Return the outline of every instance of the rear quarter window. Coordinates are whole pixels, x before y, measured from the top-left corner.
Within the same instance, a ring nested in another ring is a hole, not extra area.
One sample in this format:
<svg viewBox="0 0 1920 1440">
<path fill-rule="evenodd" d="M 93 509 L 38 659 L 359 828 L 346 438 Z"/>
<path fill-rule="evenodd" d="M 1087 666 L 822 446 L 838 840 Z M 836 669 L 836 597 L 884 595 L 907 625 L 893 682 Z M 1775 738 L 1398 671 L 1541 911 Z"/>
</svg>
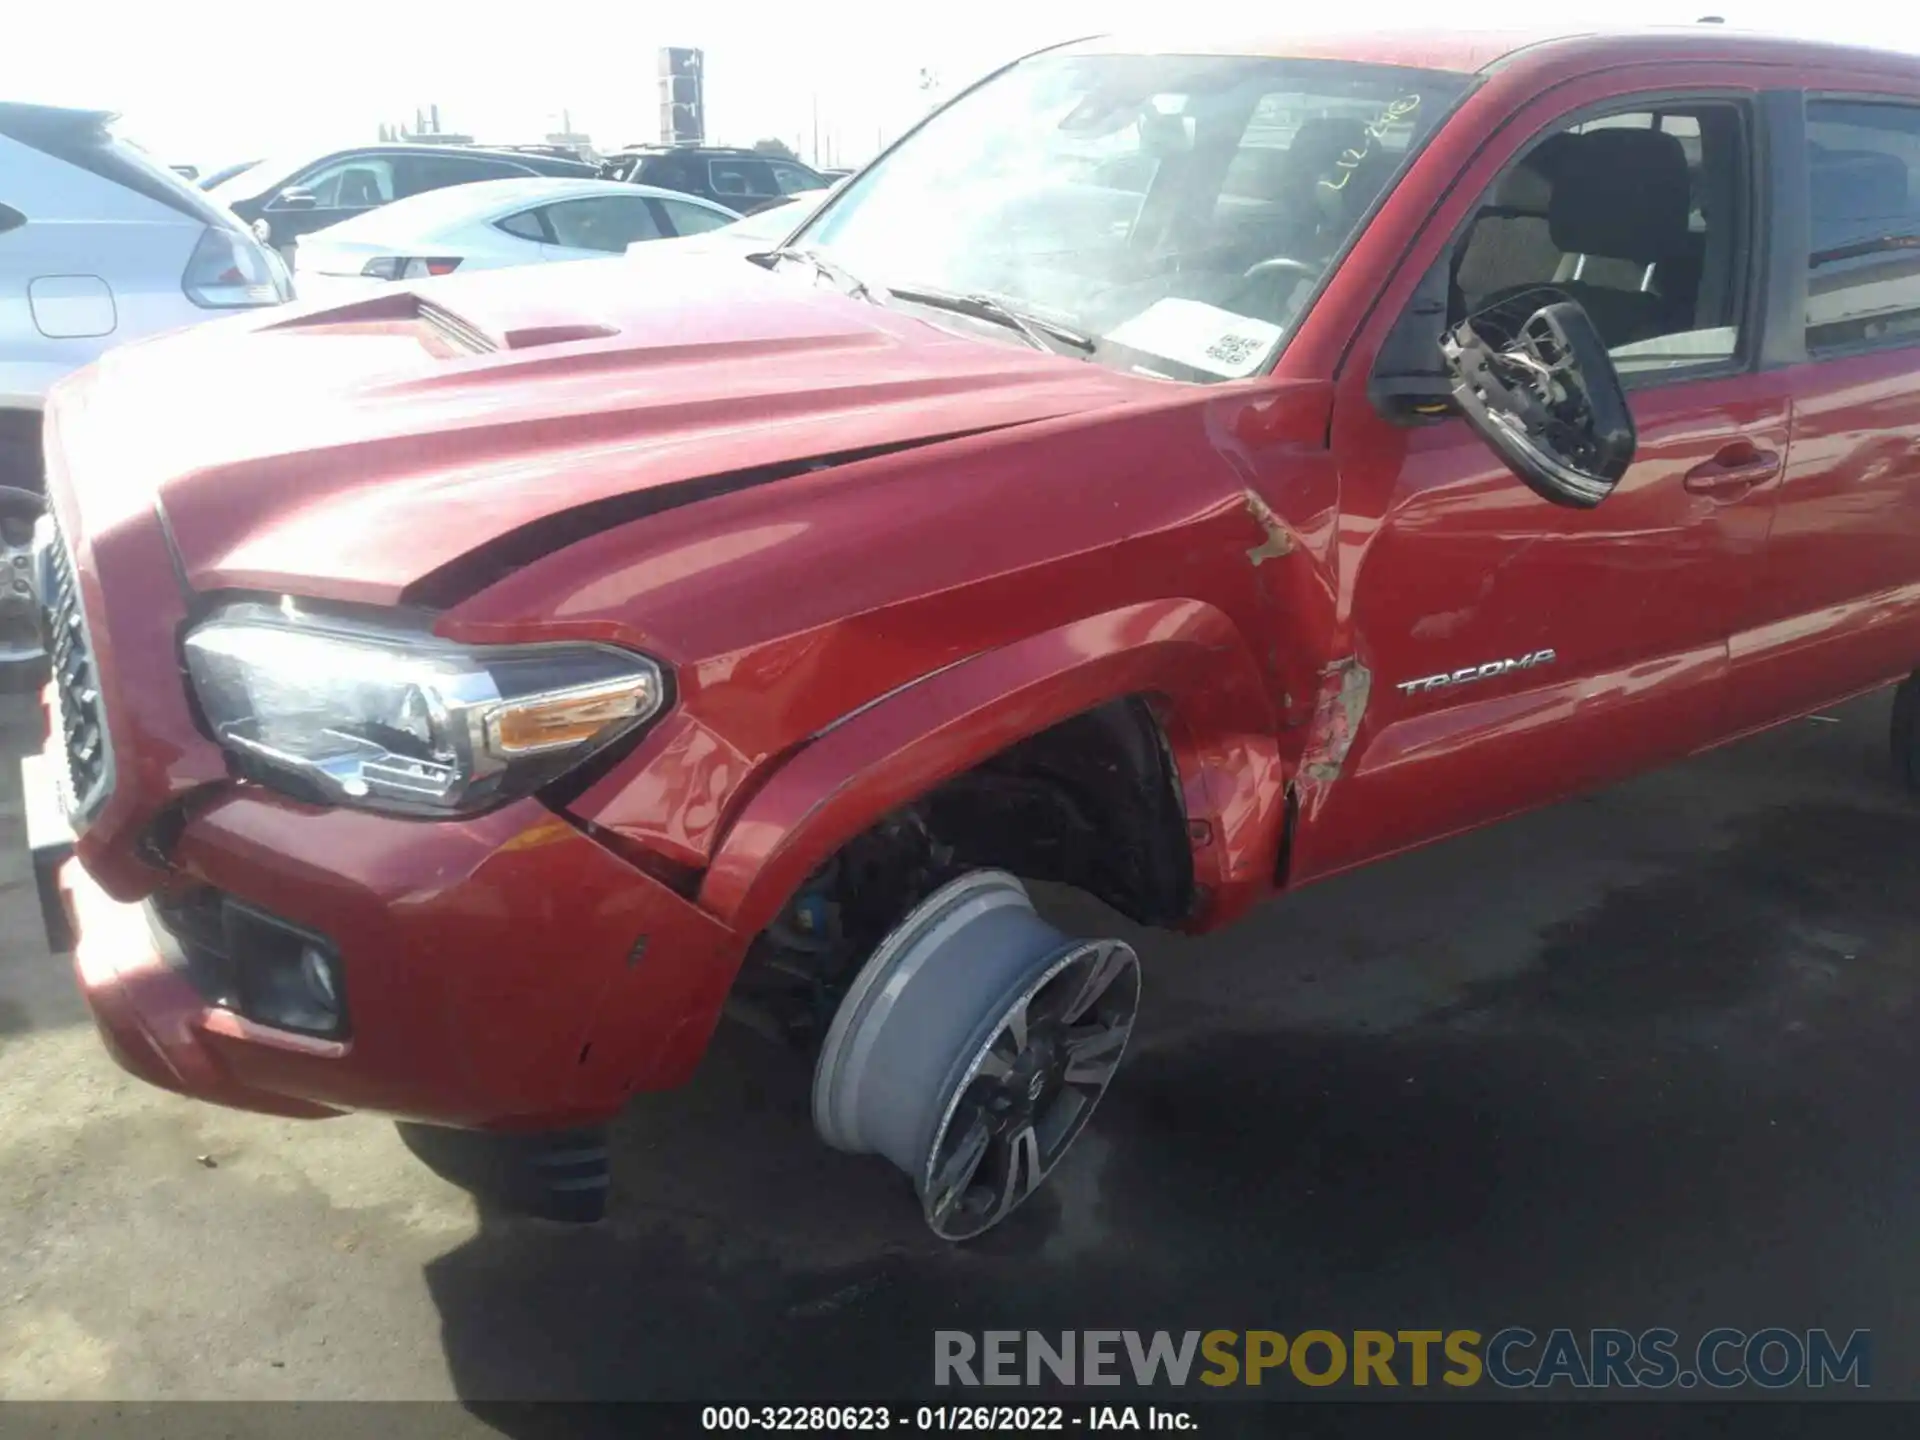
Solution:
<svg viewBox="0 0 1920 1440">
<path fill-rule="evenodd" d="M 495 222 L 497 228 L 510 235 L 526 240 L 545 243 L 549 241 L 539 209 L 531 209 L 504 218 Z"/>
</svg>

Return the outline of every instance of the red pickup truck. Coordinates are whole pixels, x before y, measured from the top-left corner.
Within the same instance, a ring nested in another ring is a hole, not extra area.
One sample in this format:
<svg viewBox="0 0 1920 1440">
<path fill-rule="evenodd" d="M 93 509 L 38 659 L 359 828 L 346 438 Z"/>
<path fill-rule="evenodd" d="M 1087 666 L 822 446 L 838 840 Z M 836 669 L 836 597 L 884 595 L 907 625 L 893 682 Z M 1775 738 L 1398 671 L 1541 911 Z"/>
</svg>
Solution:
<svg viewBox="0 0 1920 1440">
<path fill-rule="evenodd" d="M 47 415 L 48 511 L 36 553 L 53 658 L 49 747 L 29 781 L 57 784 L 74 851 L 44 840 L 50 918 L 116 1058 L 159 1086 L 291 1117 L 363 1108 L 445 1125 L 540 1133 L 592 1125 L 693 1073 L 724 1010 L 812 1049 L 815 1126 L 831 1145 L 884 1155 L 909 1176 L 935 1232 L 959 1240 L 993 1226 L 1041 1182 L 1081 1130 L 1123 1056 L 1142 990 L 1135 954 L 1117 938 L 1063 935 L 1034 911 L 1024 880 L 1067 883 L 1146 925 L 1209 931 L 1268 895 L 1661 764 L 1910 675 L 1920 639 L 1920 60 L 1701 28 L 1609 37 L 1284 37 L 1168 49 L 1095 39 L 1025 57 L 945 105 L 765 254 L 604 261 L 407 284 L 343 306 L 302 305 L 119 350 L 59 388 Z M 1894 742 L 1907 775 L 1920 768 L 1904 696 Z"/>
</svg>

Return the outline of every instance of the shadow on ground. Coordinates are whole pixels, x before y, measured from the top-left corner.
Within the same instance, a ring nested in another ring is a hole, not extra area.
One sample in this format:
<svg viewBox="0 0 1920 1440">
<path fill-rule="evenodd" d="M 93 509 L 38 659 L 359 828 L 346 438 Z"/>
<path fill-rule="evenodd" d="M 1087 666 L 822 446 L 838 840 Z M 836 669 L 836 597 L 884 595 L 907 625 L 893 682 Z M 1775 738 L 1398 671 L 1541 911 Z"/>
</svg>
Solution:
<svg viewBox="0 0 1920 1440">
<path fill-rule="evenodd" d="M 952 1250 L 923 1232 L 905 1180 L 880 1161 L 830 1153 L 810 1133 L 804 1060 L 725 1031 L 693 1087 L 638 1103 L 614 1131 L 615 1208 L 603 1225 L 573 1228 L 522 1218 L 489 1190 L 483 1141 L 450 1136 L 421 1148 L 480 1199 L 479 1235 L 427 1267 L 453 1384 L 481 1417 L 515 1434 L 538 1425 L 500 1402 L 537 1398 L 856 1399 L 926 1394 L 936 1329 L 1351 1329 L 1670 1326 L 1690 1337 L 1716 1325 L 1875 1331 L 1875 1395 L 1913 1395 L 1919 1255 L 1909 1217 L 1920 1161 L 1907 1106 L 1919 1068 L 1910 1036 L 1920 957 L 1920 875 L 1913 814 L 1884 776 L 1884 701 L 1849 708 L 1843 724 L 1801 727 L 1307 891 L 1218 938 L 1144 941 L 1153 1015 L 1092 1129 L 1044 1193 L 981 1243 Z"/>
</svg>

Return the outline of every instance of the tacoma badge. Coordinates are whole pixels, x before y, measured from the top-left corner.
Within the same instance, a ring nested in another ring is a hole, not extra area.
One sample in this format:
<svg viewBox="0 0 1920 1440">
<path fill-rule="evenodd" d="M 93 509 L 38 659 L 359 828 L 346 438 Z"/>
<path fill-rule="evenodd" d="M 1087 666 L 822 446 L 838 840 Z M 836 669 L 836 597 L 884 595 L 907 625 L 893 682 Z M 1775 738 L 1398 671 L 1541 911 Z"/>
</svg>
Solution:
<svg viewBox="0 0 1920 1440">
<path fill-rule="evenodd" d="M 1521 657 L 1488 662 L 1397 684 L 1396 688 L 1404 693 L 1413 694 L 1479 680 L 1484 680 L 1554 662 L 1557 657 L 1553 649 L 1542 649 Z"/>
</svg>

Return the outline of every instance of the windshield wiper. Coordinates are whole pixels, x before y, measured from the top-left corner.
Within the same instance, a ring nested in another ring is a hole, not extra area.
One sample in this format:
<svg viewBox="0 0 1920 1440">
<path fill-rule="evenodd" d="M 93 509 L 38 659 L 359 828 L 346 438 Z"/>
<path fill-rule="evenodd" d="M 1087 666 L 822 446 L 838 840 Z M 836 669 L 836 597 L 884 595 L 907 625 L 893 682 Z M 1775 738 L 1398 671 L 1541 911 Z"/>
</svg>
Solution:
<svg viewBox="0 0 1920 1440">
<path fill-rule="evenodd" d="M 769 269 L 781 261 L 792 260 L 811 265 L 816 274 L 827 279 L 852 298 L 866 299 L 884 305 L 887 292 L 862 280 L 816 250 L 803 247 L 780 247 L 748 255 L 750 261 Z"/>
<path fill-rule="evenodd" d="M 999 324 L 1018 333 L 1034 347 L 1049 353 L 1056 353 L 1056 347 L 1048 342 L 1048 337 L 1084 354 L 1093 352 L 1098 343 L 1092 336 L 1041 316 L 1015 309 L 996 297 L 983 292 L 956 292 L 920 286 L 895 286 L 888 289 L 891 296 L 912 303 L 942 309 Z"/>
</svg>

